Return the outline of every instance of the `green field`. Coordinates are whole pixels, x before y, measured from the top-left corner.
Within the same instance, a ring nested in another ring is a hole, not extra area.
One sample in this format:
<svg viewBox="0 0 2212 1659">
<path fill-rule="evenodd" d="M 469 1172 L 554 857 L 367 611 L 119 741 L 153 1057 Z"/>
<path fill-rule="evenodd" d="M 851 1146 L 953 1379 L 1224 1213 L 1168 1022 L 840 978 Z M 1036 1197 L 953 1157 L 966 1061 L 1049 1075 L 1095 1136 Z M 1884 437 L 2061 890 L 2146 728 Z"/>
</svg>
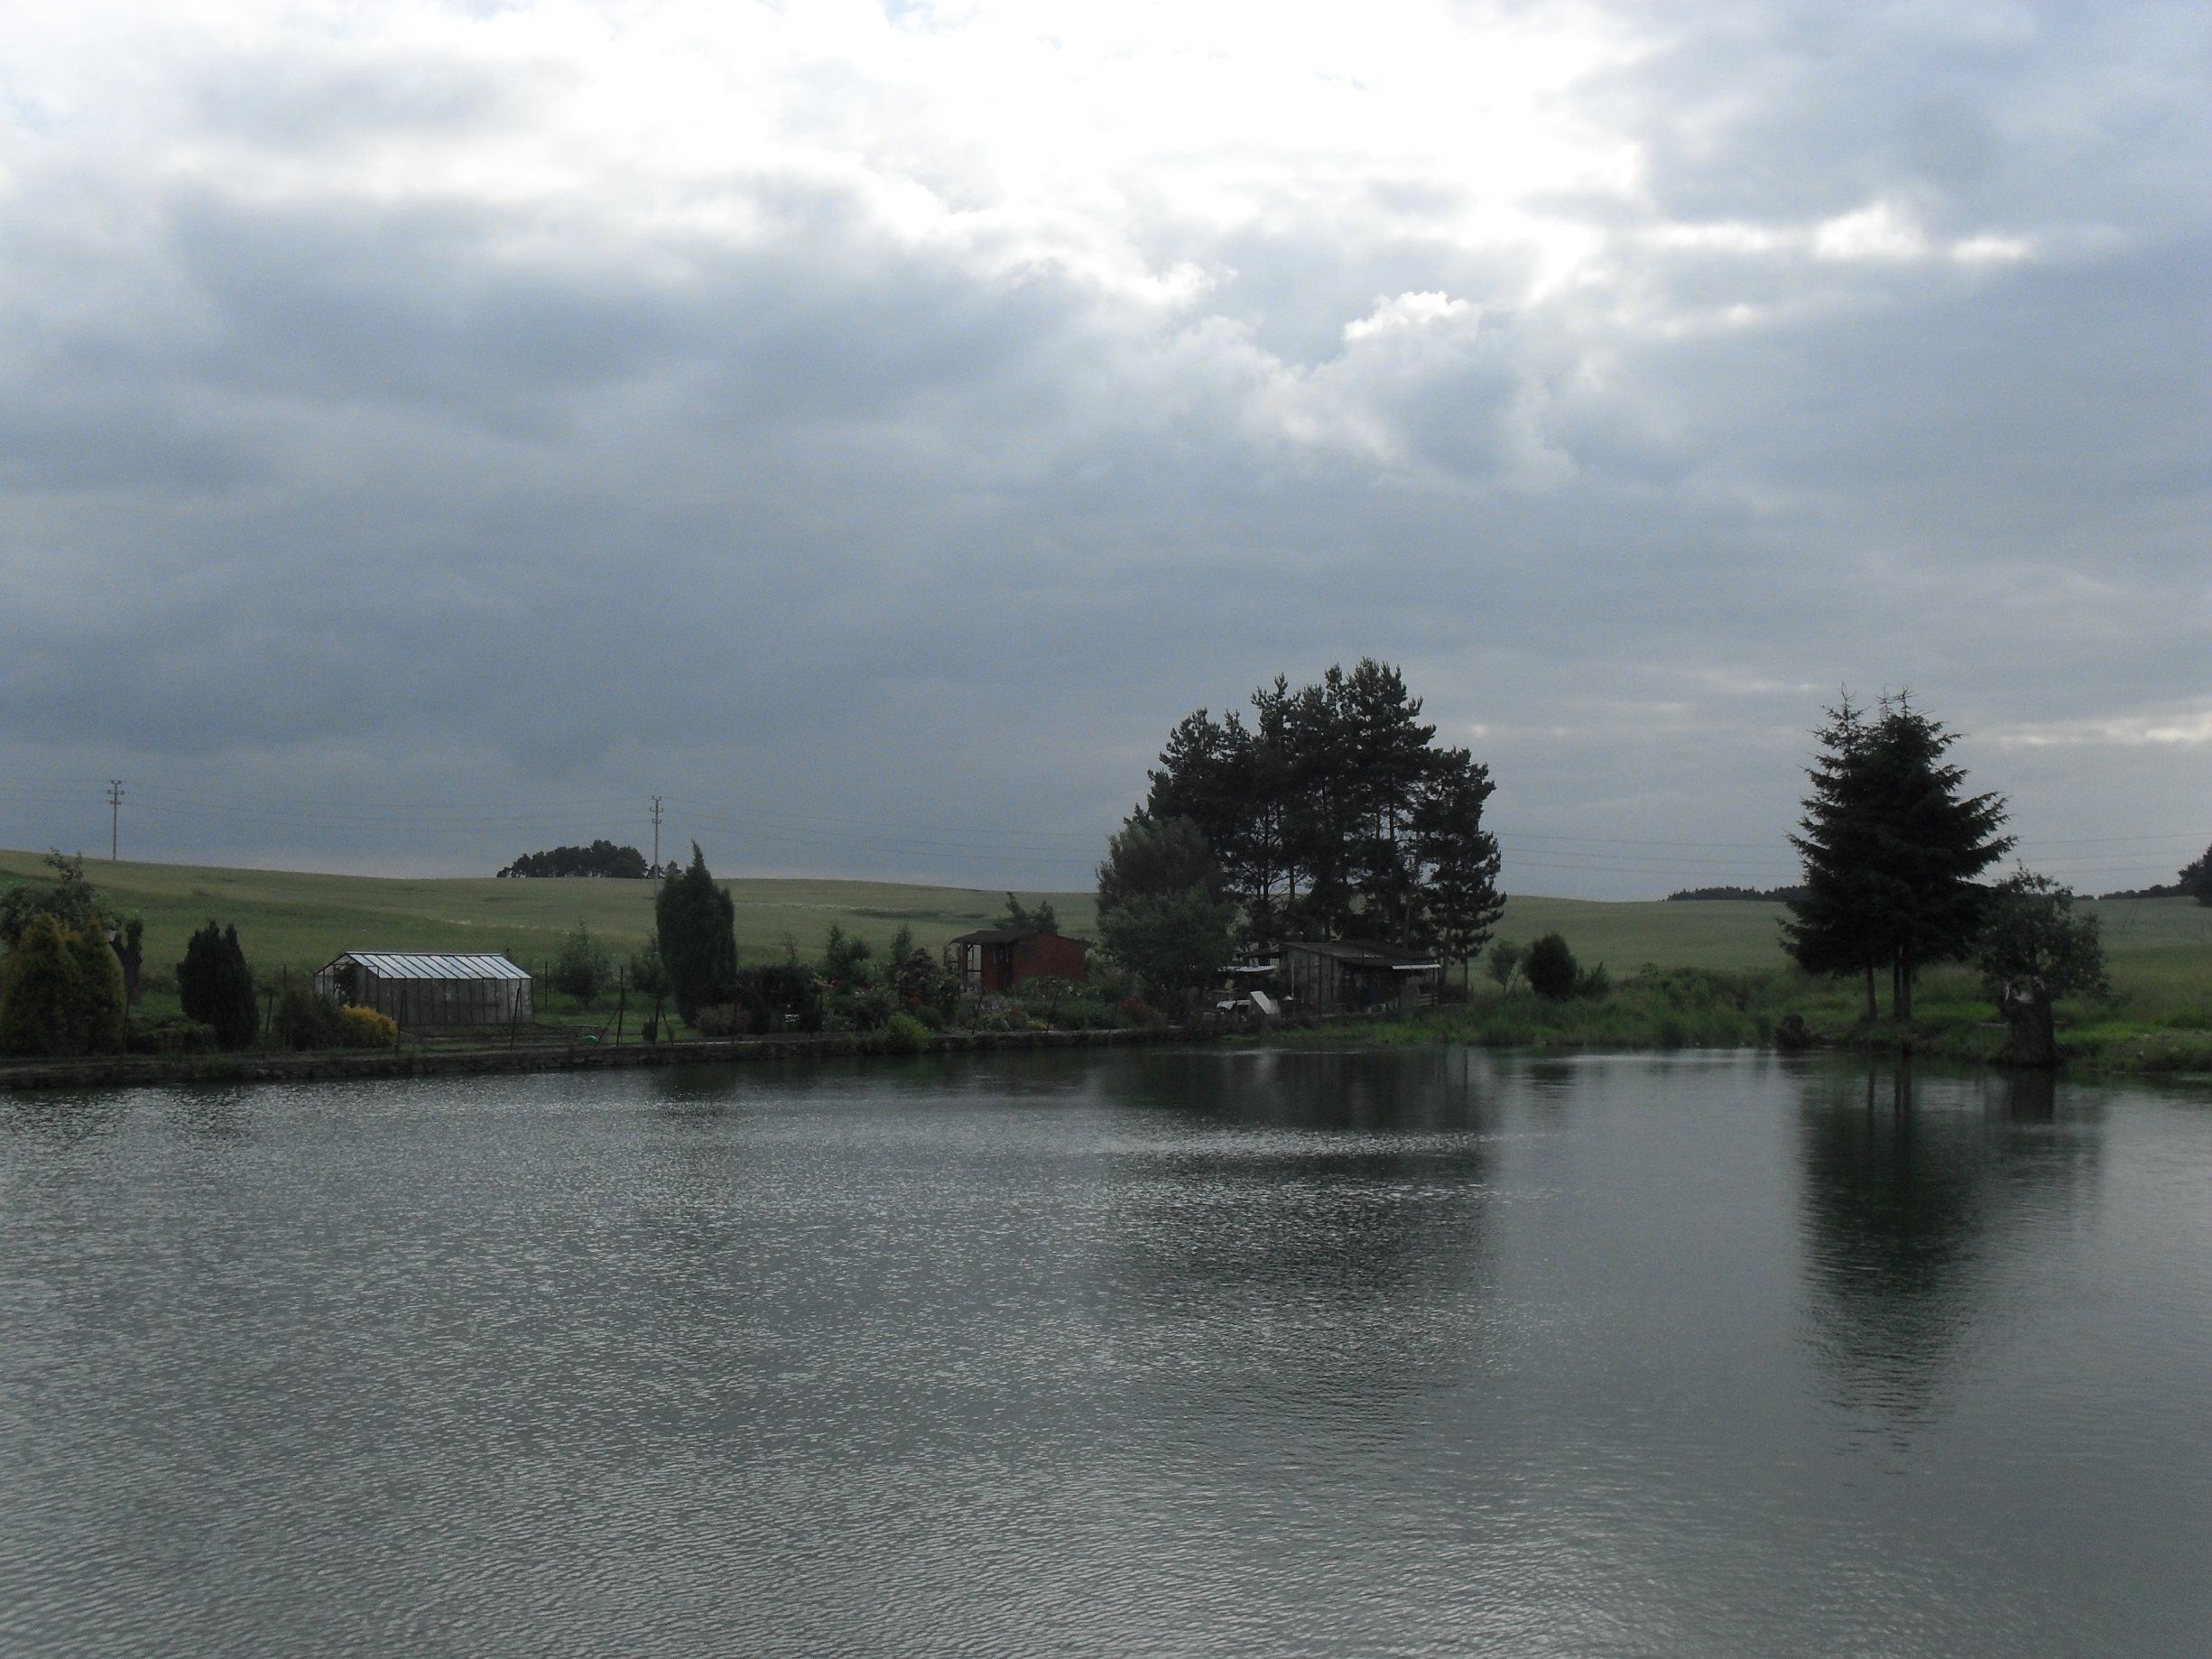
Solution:
<svg viewBox="0 0 2212 1659">
<path fill-rule="evenodd" d="M 257 969 L 310 969 L 346 950 L 501 951 L 534 969 L 556 953 L 560 937 L 581 921 L 619 952 L 642 945 L 652 927 L 652 884 L 640 880 L 396 879 L 123 862 L 89 864 L 88 873 L 110 910 L 143 917 L 149 980 L 166 979 L 190 931 L 210 919 L 235 925 Z M 1745 902 L 1597 902 L 1531 896 L 1512 898 L 1497 932 L 1524 943 L 1546 931 L 1560 931 L 1584 964 L 1606 963 L 1616 981 L 1644 965 L 1740 970 L 1785 968 L 1776 930 L 1782 906 Z M 740 951 L 749 960 L 782 951 L 787 936 L 810 958 L 833 923 L 884 944 L 902 922 L 931 950 L 959 932 L 993 922 L 1003 910 L 1003 892 L 855 881 L 730 879 Z M 2098 904 L 2115 978 L 2122 985 L 2200 997 L 2212 991 L 2212 908 L 2170 898 Z M 1096 927 L 1091 893 L 1022 894 L 1025 903 L 1050 898 L 1066 931 L 1088 937 Z M 42 877 L 48 873 L 36 853 L 0 851 L 0 881 Z"/>
<path fill-rule="evenodd" d="M 89 862 L 87 871 L 107 909 L 145 921 L 144 960 L 150 983 L 167 979 L 191 931 L 209 920 L 236 924 L 246 954 L 258 970 L 312 969 L 347 950 L 501 952 L 534 969 L 557 953 L 561 937 L 581 922 L 620 954 L 642 945 L 652 931 L 654 884 L 645 880 L 453 878 L 403 879 L 124 862 Z M 724 883 L 735 903 L 738 948 L 747 960 L 782 953 L 787 935 L 810 958 L 833 923 L 884 944 L 902 922 L 929 949 L 1000 916 L 1004 893 L 855 881 L 732 879 Z M 1096 922 L 1091 894 L 1023 894 L 1025 903 L 1050 896 L 1065 931 L 1086 935 Z M 0 883 L 50 875 L 39 854 L 0 850 Z"/>
</svg>

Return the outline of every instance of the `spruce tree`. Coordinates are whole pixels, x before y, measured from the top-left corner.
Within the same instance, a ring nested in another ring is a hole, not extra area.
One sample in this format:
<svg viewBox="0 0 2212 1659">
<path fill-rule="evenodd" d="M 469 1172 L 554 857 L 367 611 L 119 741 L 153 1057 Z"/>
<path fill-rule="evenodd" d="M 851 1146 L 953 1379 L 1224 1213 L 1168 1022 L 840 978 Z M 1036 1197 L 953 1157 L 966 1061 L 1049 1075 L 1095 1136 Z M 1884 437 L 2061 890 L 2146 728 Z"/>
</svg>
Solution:
<svg viewBox="0 0 2212 1659">
<path fill-rule="evenodd" d="M 1911 706 L 1908 693 L 1883 699 L 1873 723 L 1850 705 L 1847 693 L 1819 733 L 1824 752 L 1809 774 L 1813 783 L 1800 835 L 1791 838 L 1804 862 L 1805 891 L 1784 930 L 1785 941 L 1803 967 L 1821 973 L 1865 972 L 1870 1018 L 1874 1013 L 1874 973 L 1883 964 L 1891 970 L 1893 1018 L 1910 1019 L 1915 975 L 1922 965 L 1962 956 L 1973 946 L 1988 897 L 1975 879 L 2013 846 L 2013 839 L 1995 833 L 2007 815 L 2001 795 L 1963 795 L 1966 774 L 1946 757 L 1958 737 Z"/>
<path fill-rule="evenodd" d="M 1864 710 L 1853 704 L 1846 690 L 1815 733 L 1821 750 L 1808 773 L 1811 792 L 1804 798 L 1800 832 L 1789 838 L 1802 861 L 1802 894 L 1789 904 L 1792 915 L 1782 926 L 1784 946 L 1808 972 L 1833 976 L 1864 973 L 1867 1021 L 1879 1017 L 1874 975 L 1884 948 L 1874 929 L 1874 870 L 1877 844 L 1868 755 L 1870 735 Z"/>
<path fill-rule="evenodd" d="M 1958 737 L 1911 707 L 1907 693 L 1883 700 L 1868 754 L 1882 840 L 1879 848 L 1878 924 L 1891 946 L 1893 1018 L 1911 1016 L 1914 976 L 1921 966 L 1963 957 L 1971 950 L 1986 913 L 1989 894 L 1976 879 L 2015 844 L 2013 838 L 1995 833 L 2008 815 L 2000 794 L 1962 795 L 1966 772 L 1946 758 Z"/>
</svg>

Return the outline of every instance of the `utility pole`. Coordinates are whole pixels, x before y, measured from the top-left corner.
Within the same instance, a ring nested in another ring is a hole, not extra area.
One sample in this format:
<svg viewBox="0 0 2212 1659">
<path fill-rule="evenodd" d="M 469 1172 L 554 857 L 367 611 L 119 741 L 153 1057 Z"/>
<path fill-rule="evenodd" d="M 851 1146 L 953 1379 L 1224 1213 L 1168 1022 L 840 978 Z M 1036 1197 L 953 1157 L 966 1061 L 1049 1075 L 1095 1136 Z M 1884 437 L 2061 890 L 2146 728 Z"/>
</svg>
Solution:
<svg viewBox="0 0 2212 1659">
<path fill-rule="evenodd" d="M 652 798 L 651 818 L 653 829 L 653 847 L 652 866 L 657 872 L 660 865 L 659 848 L 660 845 L 660 833 L 662 819 L 662 797 L 654 794 Z"/>
<path fill-rule="evenodd" d="M 119 837 L 119 804 L 125 792 L 121 780 L 110 779 L 108 786 L 108 799 L 111 809 L 111 862 L 116 862 Z"/>
</svg>

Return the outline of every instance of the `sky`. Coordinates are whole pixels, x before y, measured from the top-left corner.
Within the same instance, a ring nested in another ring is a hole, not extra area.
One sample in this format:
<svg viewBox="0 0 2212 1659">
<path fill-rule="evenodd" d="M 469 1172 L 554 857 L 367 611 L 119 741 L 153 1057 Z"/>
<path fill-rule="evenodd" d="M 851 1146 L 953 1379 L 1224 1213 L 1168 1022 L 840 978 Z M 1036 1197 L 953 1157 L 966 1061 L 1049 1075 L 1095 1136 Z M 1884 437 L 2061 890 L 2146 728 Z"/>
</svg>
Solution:
<svg viewBox="0 0 2212 1659">
<path fill-rule="evenodd" d="M 108 851 L 111 778 L 125 857 L 393 874 L 487 874 L 523 850 L 602 837 L 676 851 L 697 839 L 717 874 L 904 877 L 1027 891 L 1085 886 L 1175 719 L 1372 655 L 1400 666 L 1439 733 L 1490 766 L 1508 891 L 1627 899 L 1714 883 L 1781 883 L 1822 707 L 1902 690 L 1954 731 L 1970 788 L 2004 793 L 2025 861 L 2089 892 L 2167 880 L 2212 837 L 2212 13 L 2190 4 L 1361 5 L 655 4 L 74 2 L 20 9 L 0 62 L 0 846 Z"/>
</svg>

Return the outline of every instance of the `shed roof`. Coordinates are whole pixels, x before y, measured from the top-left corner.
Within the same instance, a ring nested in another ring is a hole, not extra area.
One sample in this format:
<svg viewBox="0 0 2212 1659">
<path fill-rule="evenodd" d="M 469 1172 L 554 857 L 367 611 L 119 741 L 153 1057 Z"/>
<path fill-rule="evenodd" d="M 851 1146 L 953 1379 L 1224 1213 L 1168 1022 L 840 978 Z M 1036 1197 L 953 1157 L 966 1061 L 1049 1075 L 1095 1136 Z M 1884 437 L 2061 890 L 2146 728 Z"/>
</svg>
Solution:
<svg viewBox="0 0 2212 1659">
<path fill-rule="evenodd" d="M 333 959 L 326 968 L 350 962 L 382 978 L 423 980 L 527 979 L 532 976 L 503 955 L 400 953 L 375 951 L 348 951 Z"/>
<path fill-rule="evenodd" d="M 1383 969 L 1402 972 L 1439 970 L 1440 962 L 1374 941 L 1347 940 L 1336 941 L 1286 941 L 1283 949 L 1328 957 L 1350 965 Z"/>
<path fill-rule="evenodd" d="M 1091 941 L 1070 935 L 1054 933 L 1048 934 L 1039 928 L 982 928 L 956 937 L 948 942 L 958 945 L 1013 943 L 1025 939 L 1048 937 L 1061 939 L 1069 943 L 1087 948 Z"/>
</svg>

